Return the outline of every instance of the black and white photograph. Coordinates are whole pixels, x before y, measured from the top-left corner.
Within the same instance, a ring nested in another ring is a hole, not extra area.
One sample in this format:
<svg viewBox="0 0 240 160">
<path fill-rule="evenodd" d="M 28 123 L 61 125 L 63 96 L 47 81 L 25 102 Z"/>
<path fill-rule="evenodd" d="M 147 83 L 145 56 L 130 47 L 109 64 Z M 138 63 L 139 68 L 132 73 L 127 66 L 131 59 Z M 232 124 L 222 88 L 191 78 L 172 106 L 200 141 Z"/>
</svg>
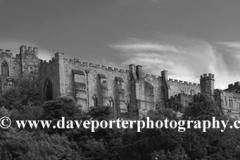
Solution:
<svg viewBox="0 0 240 160">
<path fill-rule="evenodd" d="M 240 160 L 240 6 L 240 0 L 0 0 L 0 160 Z"/>
</svg>

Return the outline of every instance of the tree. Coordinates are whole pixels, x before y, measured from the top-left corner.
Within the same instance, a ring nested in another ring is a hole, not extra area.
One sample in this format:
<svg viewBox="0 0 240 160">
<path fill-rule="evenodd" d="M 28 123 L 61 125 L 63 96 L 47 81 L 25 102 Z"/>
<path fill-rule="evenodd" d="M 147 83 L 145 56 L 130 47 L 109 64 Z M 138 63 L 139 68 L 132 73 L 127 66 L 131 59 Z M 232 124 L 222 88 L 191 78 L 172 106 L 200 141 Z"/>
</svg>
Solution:
<svg viewBox="0 0 240 160">
<path fill-rule="evenodd" d="M 89 112 L 87 114 L 91 116 L 93 119 L 104 120 L 109 119 L 110 113 L 110 107 L 108 106 L 98 106 L 96 107 L 91 107 Z"/>
<path fill-rule="evenodd" d="M 238 131 L 231 129 L 228 126 L 224 132 L 219 129 L 208 128 L 207 132 L 202 132 L 202 129 L 194 129 L 192 125 L 192 128 L 187 130 L 184 137 L 184 142 L 182 145 L 187 153 L 191 159 L 238 159 L 239 147 L 239 141 L 237 137 Z M 200 95 L 200 101 L 194 103 L 185 110 L 184 114 L 183 119 L 187 120 L 191 119 L 192 120 L 200 120 L 202 123 L 204 120 L 208 120 L 212 122 L 212 117 L 216 117 L 217 120 L 227 120 L 227 117 L 221 115 L 220 109 L 215 105 L 211 97 L 204 95 Z"/>
<path fill-rule="evenodd" d="M 0 136 L 0 158 L 6 160 L 10 160 L 14 159 L 19 160 L 33 160 L 31 159 L 40 160 L 63 160 L 82 159 L 81 152 L 75 145 L 69 142 L 65 136 L 61 136 L 57 134 L 49 135 L 45 133 L 39 132 L 34 132 L 30 133 L 26 131 L 22 131 L 10 130 L 8 132 L 4 132 L 4 134 Z"/>
<path fill-rule="evenodd" d="M 52 120 L 52 125 L 56 125 L 57 121 L 61 120 L 63 116 L 67 122 L 67 120 L 81 120 L 83 116 L 83 113 L 81 109 L 81 106 L 77 105 L 75 101 L 72 98 L 68 97 L 61 97 L 50 101 L 46 101 L 43 105 L 43 113 L 40 119 L 48 120 Z M 57 133 L 61 134 L 66 131 L 68 130 L 66 129 L 48 129 L 46 131 L 52 134 L 57 132 Z"/>
<path fill-rule="evenodd" d="M 17 108 L 22 105 L 28 105 L 26 104 L 31 103 L 34 105 L 41 105 L 41 97 L 39 89 L 36 80 L 33 80 L 33 81 L 27 78 L 20 78 L 15 81 L 15 86 L 8 89 L 3 92 L 0 97 L 0 102 L 1 106 L 5 106 L 8 110 L 9 109 Z"/>
</svg>

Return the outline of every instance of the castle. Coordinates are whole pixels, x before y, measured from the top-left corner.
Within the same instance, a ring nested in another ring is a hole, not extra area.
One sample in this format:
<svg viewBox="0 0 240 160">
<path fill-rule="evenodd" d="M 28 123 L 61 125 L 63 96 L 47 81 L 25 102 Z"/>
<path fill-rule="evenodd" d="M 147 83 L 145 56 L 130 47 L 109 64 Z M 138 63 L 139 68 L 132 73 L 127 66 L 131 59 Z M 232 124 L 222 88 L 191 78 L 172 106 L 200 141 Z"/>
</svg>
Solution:
<svg viewBox="0 0 240 160">
<path fill-rule="evenodd" d="M 69 96 L 74 98 L 77 103 L 81 105 L 84 111 L 88 111 L 91 106 L 110 106 L 112 110 L 112 116 L 115 118 L 126 118 L 135 116 L 140 117 L 146 115 L 149 110 L 157 110 L 161 108 L 169 107 L 181 113 L 188 104 L 195 101 L 200 93 L 204 93 L 212 96 L 216 104 L 220 107 L 223 114 L 228 114 L 233 117 L 237 118 L 240 113 L 240 82 L 231 84 L 224 90 L 214 89 L 214 74 L 207 74 L 201 75 L 199 84 L 178 80 L 169 79 L 167 70 L 163 70 L 159 76 L 145 74 L 141 65 L 130 64 L 128 70 L 121 69 L 90 63 L 78 61 L 80 59 L 68 59 L 64 57 L 64 53 L 57 53 L 49 62 L 38 59 L 38 48 L 27 47 L 23 45 L 20 48 L 20 52 L 14 57 L 10 51 L 0 49 L 0 69 L 1 77 L 0 82 L 1 86 L 0 91 L 1 92 L 14 85 L 14 80 L 20 77 L 27 76 L 30 78 L 38 78 L 42 95 L 43 101 L 51 100 L 63 96 Z"/>
</svg>

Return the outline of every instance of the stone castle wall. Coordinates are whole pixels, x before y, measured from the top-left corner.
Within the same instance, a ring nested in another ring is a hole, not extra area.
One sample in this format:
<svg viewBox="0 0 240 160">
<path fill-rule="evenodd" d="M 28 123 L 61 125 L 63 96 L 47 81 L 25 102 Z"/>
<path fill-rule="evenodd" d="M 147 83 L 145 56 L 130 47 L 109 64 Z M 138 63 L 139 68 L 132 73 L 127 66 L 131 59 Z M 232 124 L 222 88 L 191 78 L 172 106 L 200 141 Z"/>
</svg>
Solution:
<svg viewBox="0 0 240 160">
<path fill-rule="evenodd" d="M 126 108 L 130 100 L 130 76 L 128 70 L 119 69 L 110 67 L 102 66 L 90 63 L 85 62 L 81 62 L 77 59 L 71 60 L 73 59 L 64 59 L 65 79 L 65 83 L 66 95 L 71 96 L 76 98 L 77 102 L 83 106 L 83 110 L 88 111 L 90 106 L 100 105 L 111 105 L 115 108 L 112 109 L 115 110 L 115 116 L 119 116 L 120 112 L 120 107 L 116 108 L 116 104 L 121 104 L 122 108 Z M 118 78 L 122 78 L 121 79 L 119 83 Z M 113 100 L 113 104 L 109 104 L 111 103 Z M 121 97 L 118 95 L 121 94 Z"/>
<path fill-rule="evenodd" d="M 81 62 L 77 59 L 65 59 L 63 53 L 56 53 L 54 57 L 49 61 L 45 61 L 39 60 L 37 56 L 38 52 L 36 47 L 32 48 L 33 47 L 20 46 L 20 53 L 13 57 L 8 49 L 5 53 L 0 49 L 0 61 L 1 65 L 5 60 L 9 67 L 9 75 L 6 77 L 1 76 L 1 81 L 5 83 L 6 79 L 30 76 L 29 78 L 39 78 L 39 87 L 41 88 L 43 101 L 63 96 L 69 96 L 74 98 L 83 108 L 83 110 L 88 111 L 91 106 L 105 106 L 107 105 L 112 107 L 113 117 L 136 116 L 146 115 L 149 110 L 155 110 L 166 106 L 166 104 L 170 96 L 176 93 L 180 93 L 182 91 L 186 92 L 189 90 L 194 89 L 198 92 L 198 86 L 179 82 L 177 83 L 168 80 L 167 71 L 162 71 L 158 76 L 146 74 L 143 71 L 142 66 L 129 65 L 129 70 L 121 69 L 94 64 L 93 63 Z"/>
<path fill-rule="evenodd" d="M 170 107 L 178 111 L 182 112 L 185 107 L 190 103 L 194 101 L 194 97 L 200 93 L 208 94 L 214 97 L 215 102 L 222 110 L 223 114 L 240 115 L 240 81 L 229 85 L 228 89 L 224 90 L 214 90 L 214 74 L 205 74 L 200 77 L 200 84 L 177 80 L 169 79 L 167 71 L 161 71 L 158 76 L 144 73 L 143 66 L 131 64 L 128 70 L 115 68 L 86 62 L 82 62 L 78 59 L 69 59 L 65 58 L 63 53 L 56 53 L 54 57 L 49 61 L 45 61 L 39 60 L 37 56 L 38 52 L 36 47 L 31 47 L 21 46 L 19 53 L 14 58 L 9 50 L 4 51 L 0 48 L 0 62 L 1 66 L 5 63 L 8 67 L 8 75 L 3 75 L 2 67 L 0 67 L 1 90 L 6 89 L 10 83 L 14 83 L 14 80 L 20 77 L 38 78 L 41 90 L 43 101 L 57 98 L 63 96 L 69 96 L 74 98 L 84 111 L 88 111 L 93 106 L 110 106 L 112 110 L 112 115 L 114 118 L 123 117 L 141 117 L 147 114 L 149 110 L 156 110 L 161 108 Z"/>
<path fill-rule="evenodd" d="M 190 82 L 179 80 L 168 79 L 170 80 L 168 81 L 170 85 L 171 90 L 170 92 L 170 96 L 172 96 L 176 95 L 180 93 L 184 93 L 188 95 L 193 95 L 201 92 L 200 84 L 198 84 Z"/>
<path fill-rule="evenodd" d="M 3 74 L 3 69 L 4 68 L 0 67 L 1 78 L 0 83 L 0 93 L 8 88 L 13 82 L 14 78 L 18 77 L 20 73 L 20 59 L 18 55 L 15 57 L 13 57 L 12 53 L 8 50 L 2 51 L 4 50 L 0 49 L 0 64 L 4 64 L 3 63 L 7 64 L 9 70 L 8 71 L 8 76 L 4 75 Z"/>
</svg>

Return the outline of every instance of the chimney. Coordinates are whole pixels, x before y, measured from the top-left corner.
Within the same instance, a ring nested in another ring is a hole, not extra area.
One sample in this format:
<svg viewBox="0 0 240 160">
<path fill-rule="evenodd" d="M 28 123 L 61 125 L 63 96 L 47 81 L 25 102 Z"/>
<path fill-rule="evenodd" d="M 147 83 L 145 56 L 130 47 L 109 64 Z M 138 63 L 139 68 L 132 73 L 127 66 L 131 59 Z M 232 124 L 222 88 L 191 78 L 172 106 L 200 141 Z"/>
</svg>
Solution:
<svg viewBox="0 0 240 160">
<path fill-rule="evenodd" d="M 139 80 L 142 80 L 144 77 L 142 67 L 141 65 L 137 65 L 136 68 L 137 76 Z"/>
</svg>

